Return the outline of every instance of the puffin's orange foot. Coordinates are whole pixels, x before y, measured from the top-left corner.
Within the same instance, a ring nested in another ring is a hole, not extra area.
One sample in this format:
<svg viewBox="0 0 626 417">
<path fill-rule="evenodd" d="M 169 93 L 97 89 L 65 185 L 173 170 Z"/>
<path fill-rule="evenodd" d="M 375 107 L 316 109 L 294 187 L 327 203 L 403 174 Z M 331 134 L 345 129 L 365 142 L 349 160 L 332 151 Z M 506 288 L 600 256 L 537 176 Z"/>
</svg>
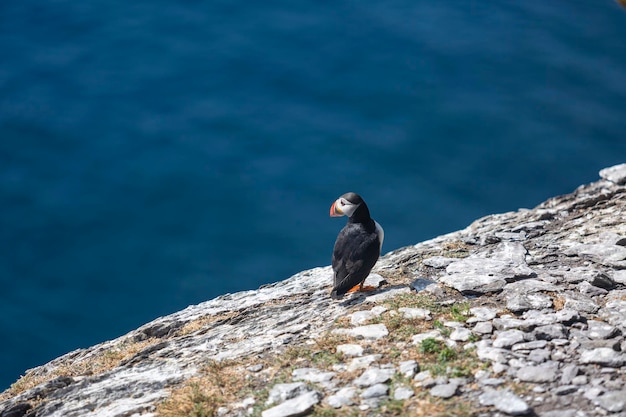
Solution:
<svg viewBox="0 0 626 417">
<path fill-rule="evenodd" d="M 361 284 L 358 284 L 346 292 L 346 294 L 348 294 L 356 292 L 366 292 L 373 291 L 377 289 L 377 287 L 366 285 L 361 286 Z"/>
<path fill-rule="evenodd" d="M 357 285 L 348 290 L 346 293 L 347 294 L 353 293 L 359 291 L 361 284 L 357 284 Z"/>
</svg>

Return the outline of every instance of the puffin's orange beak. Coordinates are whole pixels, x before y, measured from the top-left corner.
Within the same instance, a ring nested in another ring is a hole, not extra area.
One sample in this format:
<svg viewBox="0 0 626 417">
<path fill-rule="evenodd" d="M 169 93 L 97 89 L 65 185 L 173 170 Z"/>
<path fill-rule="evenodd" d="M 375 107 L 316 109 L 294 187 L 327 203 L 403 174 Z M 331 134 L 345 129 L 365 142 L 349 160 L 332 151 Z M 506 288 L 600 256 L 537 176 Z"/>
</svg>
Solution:
<svg viewBox="0 0 626 417">
<path fill-rule="evenodd" d="M 335 202 L 331 205 L 330 210 L 330 216 L 333 217 L 339 217 L 344 215 L 344 213 L 336 206 L 336 202 Z"/>
</svg>

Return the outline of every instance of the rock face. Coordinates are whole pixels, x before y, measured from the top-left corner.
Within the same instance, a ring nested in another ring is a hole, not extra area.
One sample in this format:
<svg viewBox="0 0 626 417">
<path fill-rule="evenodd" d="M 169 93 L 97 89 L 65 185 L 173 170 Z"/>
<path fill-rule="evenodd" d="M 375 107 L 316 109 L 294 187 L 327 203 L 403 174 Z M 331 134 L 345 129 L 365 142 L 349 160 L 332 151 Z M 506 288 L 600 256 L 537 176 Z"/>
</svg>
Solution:
<svg viewBox="0 0 626 417">
<path fill-rule="evenodd" d="M 626 414 L 626 164 L 602 170 L 600 181 L 579 187 L 574 193 L 553 198 L 535 208 L 480 218 L 466 229 L 390 253 L 379 259 L 373 280 L 386 282 L 378 290 L 337 301 L 329 299 L 332 273 L 329 267 L 312 269 L 254 291 L 228 294 L 151 322 L 120 338 L 68 354 L 32 370 L 0 396 L 0 417 L 42 416 L 177 416 L 176 403 L 184 410 L 185 401 L 197 401 L 193 407 L 207 407 L 205 415 L 234 416 L 275 416 L 306 415 L 321 409 L 348 408 L 353 415 L 396 415 L 391 407 L 400 405 L 407 414 L 419 408 L 427 415 L 453 415 L 460 403 L 474 415 L 605 416 Z M 213 386 L 220 395 L 213 398 L 209 387 L 201 397 L 178 394 Z M 411 285 L 419 280 L 429 285 Z"/>
</svg>

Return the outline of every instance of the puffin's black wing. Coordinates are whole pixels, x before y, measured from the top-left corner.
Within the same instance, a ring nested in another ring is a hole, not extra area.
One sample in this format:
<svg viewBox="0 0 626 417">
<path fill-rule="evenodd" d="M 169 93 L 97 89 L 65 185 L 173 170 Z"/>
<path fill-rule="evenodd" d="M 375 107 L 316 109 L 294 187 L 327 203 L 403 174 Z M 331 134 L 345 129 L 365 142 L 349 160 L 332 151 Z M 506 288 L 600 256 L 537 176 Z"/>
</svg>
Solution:
<svg viewBox="0 0 626 417">
<path fill-rule="evenodd" d="M 332 260 L 332 265 L 334 272 L 334 287 L 331 293 L 331 297 L 335 298 L 339 298 L 352 288 L 365 280 L 378 259 L 380 252 L 380 242 L 374 224 L 370 227 L 360 223 L 348 223 L 340 232 L 335 243 Z"/>
</svg>

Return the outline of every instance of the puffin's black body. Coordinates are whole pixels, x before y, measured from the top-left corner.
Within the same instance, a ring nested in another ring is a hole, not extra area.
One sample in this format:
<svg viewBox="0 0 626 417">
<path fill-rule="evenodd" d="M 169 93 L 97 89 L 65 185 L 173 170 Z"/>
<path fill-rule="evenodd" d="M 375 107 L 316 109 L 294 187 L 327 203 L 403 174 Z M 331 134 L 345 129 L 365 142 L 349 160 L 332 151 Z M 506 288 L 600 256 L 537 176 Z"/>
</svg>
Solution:
<svg viewBox="0 0 626 417">
<path fill-rule="evenodd" d="M 371 218 L 369 210 L 362 198 L 357 193 L 345 193 L 331 207 L 331 216 L 348 215 L 349 219 L 345 227 L 340 231 L 335 243 L 332 259 L 332 265 L 334 272 L 334 287 L 331 293 L 332 299 L 338 299 L 355 286 L 362 285 L 379 257 L 384 237 L 383 228 Z"/>
</svg>

